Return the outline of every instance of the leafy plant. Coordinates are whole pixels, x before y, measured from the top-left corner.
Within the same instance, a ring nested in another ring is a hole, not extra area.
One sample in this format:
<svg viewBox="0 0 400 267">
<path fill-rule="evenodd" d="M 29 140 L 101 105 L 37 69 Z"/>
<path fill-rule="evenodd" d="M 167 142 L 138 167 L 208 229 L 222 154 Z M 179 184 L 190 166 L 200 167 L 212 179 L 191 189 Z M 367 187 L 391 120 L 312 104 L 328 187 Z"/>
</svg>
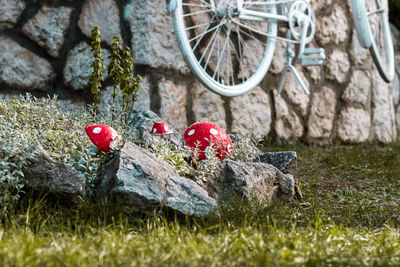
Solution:
<svg viewBox="0 0 400 267">
<path fill-rule="evenodd" d="M 140 87 L 141 77 L 134 74 L 134 60 L 130 48 L 126 46 L 122 48 L 121 43 L 121 39 L 119 36 L 115 36 L 111 47 L 112 51 L 110 57 L 110 63 L 107 69 L 113 81 L 113 101 L 111 109 L 112 114 L 116 115 L 116 110 L 115 105 L 118 94 L 116 89 L 119 88 L 122 95 L 122 102 L 121 109 L 118 110 L 121 124 L 123 124 L 125 129 L 127 129 L 128 120 L 133 111 L 134 105 L 137 95 L 141 93 Z M 103 79 L 102 75 L 102 71 L 104 67 L 103 61 L 101 59 L 101 53 L 100 40 L 101 42 L 100 28 L 96 26 L 92 31 L 92 49 L 95 60 L 93 64 L 93 79 L 92 92 L 95 97 L 94 110 L 96 110 L 98 104 L 100 83 Z"/>
<path fill-rule="evenodd" d="M 99 27 L 95 26 L 92 30 L 91 35 L 91 50 L 93 54 L 94 58 L 92 65 L 93 70 L 92 75 L 92 80 L 91 93 L 93 94 L 94 100 L 93 110 L 93 114 L 96 114 L 99 105 L 100 97 L 100 93 L 101 83 L 104 79 L 103 77 L 104 63 L 102 58 L 101 39 L 101 31 Z"/>
</svg>

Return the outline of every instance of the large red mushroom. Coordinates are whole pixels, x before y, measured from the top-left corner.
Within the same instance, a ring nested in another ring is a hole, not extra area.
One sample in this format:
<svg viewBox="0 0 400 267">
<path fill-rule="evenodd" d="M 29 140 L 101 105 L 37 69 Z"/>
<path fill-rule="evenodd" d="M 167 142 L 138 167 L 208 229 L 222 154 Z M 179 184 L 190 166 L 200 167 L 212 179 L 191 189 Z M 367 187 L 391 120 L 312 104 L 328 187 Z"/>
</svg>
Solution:
<svg viewBox="0 0 400 267">
<path fill-rule="evenodd" d="M 86 126 L 85 130 L 87 134 L 91 140 L 95 145 L 106 153 L 117 148 L 118 144 L 120 140 L 120 137 L 117 131 L 110 126 L 106 125 L 90 125 Z"/>
<path fill-rule="evenodd" d="M 232 154 L 232 143 L 230 138 L 227 133 L 215 124 L 210 122 L 196 122 L 190 126 L 185 130 L 184 135 L 185 145 L 190 147 L 194 151 L 197 147 L 199 154 L 199 159 L 202 160 L 206 159 L 206 155 L 205 153 L 211 146 L 216 149 L 218 158 L 223 159 L 225 158 L 227 154 Z"/>
</svg>

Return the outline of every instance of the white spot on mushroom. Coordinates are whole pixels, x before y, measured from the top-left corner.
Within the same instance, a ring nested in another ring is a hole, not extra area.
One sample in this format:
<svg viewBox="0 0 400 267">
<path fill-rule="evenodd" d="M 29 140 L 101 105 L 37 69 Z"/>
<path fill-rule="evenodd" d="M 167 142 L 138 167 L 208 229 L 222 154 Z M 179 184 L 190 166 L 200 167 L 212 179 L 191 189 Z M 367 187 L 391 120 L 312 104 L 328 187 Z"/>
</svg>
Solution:
<svg viewBox="0 0 400 267">
<path fill-rule="evenodd" d="M 97 134 L 101 132 L 102 128 L 100 127 L 96 127 L 93 129 L 93 133 Z"/>
<path fill-rule="evenodd" d="M 195 132 L 195 130 L 193 129 L 189 131 L 188 134 L 190 136 L 194 134 Z"/>
<path fill-rule="evenodd" d="M 153 130 L 153 133 L 156 133 L 157 131 L 157 129 L 155 127 Z"/>
<path fill-rule="evenodd" d="M 217 130 L 213 128 L 211 128 L 210 131 L 211 134 L 216 135 L 218 134 L 218 130 Z"/>
<path fill-rule="evenodd" d="M 166 130 L 168 132 L 169 131 L 169 127 L 166 125 L 164 125 L 165 132 Z"/>
</svg>

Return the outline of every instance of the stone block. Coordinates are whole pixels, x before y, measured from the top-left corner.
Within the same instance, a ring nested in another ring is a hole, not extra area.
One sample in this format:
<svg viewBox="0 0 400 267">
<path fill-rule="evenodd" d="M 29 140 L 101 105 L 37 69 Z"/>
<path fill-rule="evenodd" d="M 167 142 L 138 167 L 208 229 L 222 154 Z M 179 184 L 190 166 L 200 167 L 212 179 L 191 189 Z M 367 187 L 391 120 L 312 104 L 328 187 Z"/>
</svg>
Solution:
<svg viewBox="0 0 400 267">
<path fill-rule="evenodd" d="M 376 69 L 373 73 L 372 101 L 372 126 L 374 138 L 381 142 L 385 143 L 389 143 L 394 141 L 397 135 L 395 117 L 395 113 L 391 91 L 390 84 L 386 83 L 380 76 Z"/>
<path fill-rule="evenodd" d="M 335 5 L 336 6 L 332 9 L 332 13 L 328 16 L 323 17 L 318 19 L 316 25 L 316 39 L 323 45 L 332 44 L 339 44 L 347 40 L 349 33 L 349 29 L 348 18 L 345 12 L 341 6 Z"/>
<path fill-rule="evenodd" d="M 336 108 L 336 95 L 333 89 L 325 86 L 320 92 L 314 93 L 313 98 L 311 105 L 311 113 L 308 120 L 308 136 L 312 138 L 324 138 L 326 139 L 330 137 L 332 131 Z"/>
<path fill-rule="evenodd" d="M 349 84 L 346 88 L 341 98 L 348 104 L 354 105 L 358 105 L 362 107 L 367 108 L 369 99 L 372 82 L 370 73 L 368 71 L 358 70 L 354 70 L 352 74 L 351 79 Z"/>
<path fill-rule="evenodd" d="M 4 37 L 0 37 L 0 60 L 0 81 L 10 86 L 21 88 L 25 90 L 45 90 L 53 79 L 55 75 L 54 71 L 49 63 L 45 59 L 41 58 L 25 48 L 24 48 L 17 43 Z"/>
<path fill-rule="evenodd" d="M 232 98 L 230 103 L 232 118 L 232 132 L 243 134 L 252 133 L 262 136 L 267 136 L 271 129 L 272 117 L 270 96 L 259 87 L 257 87 L 245 95 Z"/>
<path fill-rule="evenodd" d="M 59 52 L 64 42 L 65 35 L 68 29 L 70 21 L 70 17 L 73 9 L 68 7 L 64 7 L 56 8 L 44 6 L 36 15 L 23 26 L 22 32 L 39 45 L 45 48 L 50 55 L 57 58 L 59 56 Z"/>
<path fill-rule="evenodd" d="M 326 77 L 329 79 L 334 80 L 340 83 L 344 83 L 346 81 L 350 68 L 350 63 L 349 59 L 348 54 L 340 50 L 336 49 L 328 56 L 328 57 L 325 64 L 326 73 Z"/>
<path fill-rule="evenodd" d="M 115 1 L 111 0 L 88 0 L 83 7 L 78 23 L 79 27 L 86 36 L 90 37 L 93 27 L 97 26 L 101 28 L 101 33 L 102 39 L 111 46 L 113 37 L 118 35 L 121 36 L 119 10 L 117 5 Z"/>
<path fill-rule="evenodd" d="M 308 108 L 310 101 L 310 95 L 305 94 L 303 90 L 292 73 L 288 72 L 286 76 L 286 79 L 283 86 L 283 90 L 287 95 L 289 99 L 292 104 L 300 109 L 301 113 L 302 116 L 306 116 L 308 109 Z M 296 69 L 305 85 L 308 90 L 310 90 L 310 85 L 307 79 L 304 75 L 303 73 L 303 69 L 297 65 Z"/>
<path fill-rule="evenodd" d="M 166 12 L 166 1 L 150 0 L 145 1 L 131 0 L 125 9 L 124 15 L 125 19 L 129 22 L 132 35 L 132 48 L 135 54 L 135 63 L 147 65 L 153 68 L 170 69 L 177 70 L 182 73 L 188 73 L 189 71 L 184 61 L 177 44 L 173 28 L 171 16 Z"/>
<path fill-rule="evenodd" d="M 213 122 L 221 128 L 226 130 L 226 118 L 224 106 L 224 102 L 221 96 L 211 91 L 204 87 L 201 83 L 196 80 L 191 90 L 192 100 L 192 107 L 194 115 L 195 122 L 206 121 Z"/>
<path fill-rule="evenodd" d="M 275 130 L 278 138 L 288 141 L 292 141 L 302 137 L 304 132 L 304 128 L 299 117 L 296 112 L 289 108 L 285 100 L 281 96 L 276 96 L 276 92 L 274 93 L 275 99 L 275 109 L 276 115 L 275 126 Z"/>
<path fill-rule="evenodd" d="M 361 108 L 350 107 L 346 107 L 340 111 L 338 122 L 338 135 L 341 140 L 347 143 L 357 143 L 364 142 L 368 140 L 371 126 L 371 117 L 369 113 L 365 110 Z"/>
<path fill-rule="evenodd" d="M 175 81 L 165 79 L 167 78 L 162 78 L 159 82 L 157 87 L 160 100 L 160 117 L 166 121 L 172 128 L 176 129 L 180 132 L 182 132 L 188 127 L 186 109 L 187 103 L 187 92 L 186 85 Z"/>
<path fill-rule="evenodd" d="M 92 53 L 89 46 L 86 42 L 81 42 L 71 50 L 67 57 L 66 65 L 63 73 L 64 77 L 64 83 L 69 86 L 75 90 L 83 89 L 89 86 L 93 70 L 92 68 L 92 64 L 94 60 Z M 107 67 L 110 61 L 109 58 L 110 52 L 106 49 L 103 48 L 103 59 L 105 66 L 103 73 L 103 77 L 108 78 Z"/>
<path fill-rule="evenodd" d="M 0 29 L 8 28 L 12 28 L 19 18 L 26 5 L 25 1 L 19 0 L 0 0 Z"/>
</svg>

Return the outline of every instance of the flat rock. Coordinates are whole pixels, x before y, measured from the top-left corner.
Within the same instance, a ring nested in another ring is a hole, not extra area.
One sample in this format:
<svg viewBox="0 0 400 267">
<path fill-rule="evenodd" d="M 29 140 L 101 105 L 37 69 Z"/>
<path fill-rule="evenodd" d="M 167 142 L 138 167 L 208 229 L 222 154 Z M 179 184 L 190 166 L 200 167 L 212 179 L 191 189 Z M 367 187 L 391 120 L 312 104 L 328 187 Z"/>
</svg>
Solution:
<svg viewBox="0 0 400 267">
<path fill-rule="evenodd" d="M 221 200 L 227 197 L 236 197 L 248 199 L 256 199 L 263 204 L 268 204 L 273 198 L 278 197 L 285 199 L 293 199 L 296 194 L 296 182 L 291 174 L 284 174 L 275 167 L 269 164 L 258 162 L 241 162 L 229 160 L 225 160 L 218 166 L 219 170 L 215 174 L 214 178 L 208 179 L 204 185 L 210 196 Z"/>
<path fill-rule="evenodd" d="M 183 177 L 176 176 L 171 178 L 167 180 L 166 197 L 163 202 L 165 206 L 178 211 L 184 214 L 191 215 L 198 215 L 202 216 L 210 213 L 216 209 L 217 205 L 216 200 L 208 196 L 208 193 L 194 181 Z"/>
<path fill-rule="evenodd" d="M 194 182 L 178 175 L 171 165 L 162 160 L 157 158 L 150 152 L 134 144 L 129 142 L 124 145 L 119 154 L 109 161 L 100 174 L 101 182 L 98 189 L 99 197 L 110 197 L 116 202 L 124 207 L 127 211 L 138 210 L 145 212 L 150 212 L 158 208 L 167 207 L 187 215 L 204 216 L 211 212 L 216 206 L 216 202 L 207 195 L 207 192 Z"/>
<path fill-rule="evenodd" d="M 44 6 L 33 18 L 26 23 L 22 29 L 22 32 L 38 44 L 46 49 L 49 54 L 54 57 L 59 57 L 59 51 L 64 43 L 65 35 L 69 26 L 71 13 L 72 13 L 73 9 L 68 7 L 64 7 L 56 8 Z"/>
<path fill-rule="evenodd" d="M 281 152 L 270 152 L 262 153 L 258 154 L 254 161 L 255 162 L 259 162 L 266 163 L 272 165 L 282 172 L 286 174 L 291 174 L 295 179 L 297 176 L 297 153 L 294 151 L 285 151 Z"/>
<path fill-rule="evenodd" d="M 40 145 L 34 152 L 29 164 L 23 169 L 24 177 L 22 180 L 25 187 L 36 192 L 39 192 L 44 189 L 52 195 L 62 199 L 66 197 L 69 199 L 73 199 L 77 200 L 80 196 L 85 196 L 86 181 L 84 176 L 71 166 L 54 160 L 50 156 L 46 150 L 45 151 Z"/>
<path fill-rule="evenodd" d="M 45 59 L 41 58 L 25 48 L 24 48 L 17 43 L 4 37 L 0 37 L 0 60 L 0 81 L 10 86 L 21 88 L 25 90 L 42 90 L 47 87 L 55 75 L 51 66 Z"/>
</svg>

